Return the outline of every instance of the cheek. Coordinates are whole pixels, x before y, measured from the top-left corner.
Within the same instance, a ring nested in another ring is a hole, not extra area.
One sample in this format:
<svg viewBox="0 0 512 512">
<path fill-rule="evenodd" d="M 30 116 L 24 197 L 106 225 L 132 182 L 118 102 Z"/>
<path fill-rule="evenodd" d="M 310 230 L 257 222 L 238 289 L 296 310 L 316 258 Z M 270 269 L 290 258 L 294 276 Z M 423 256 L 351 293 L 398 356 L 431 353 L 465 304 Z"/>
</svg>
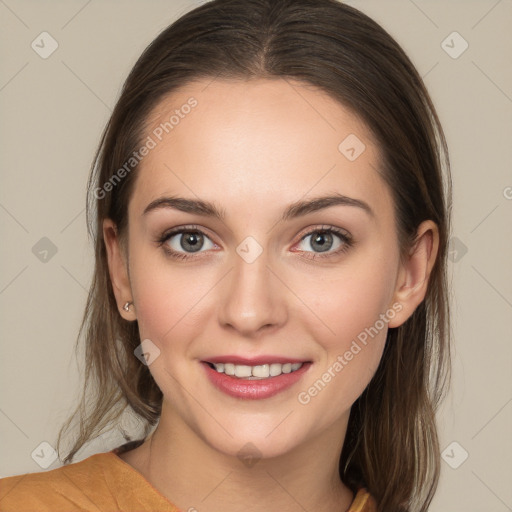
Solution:
<svg viewBox="0 0 512 512">
<path fill-rule="evenodd" d="M 336 277 L 322 280 L 311 275 L 301 283 L 300 293 L 315 315 L 310 315 L 309 328 L 315 340 L 323 349 L 316 371 L 305 384 L 298 397 L 298 402 L 304 406 L 308 405 L 310 413 L 318 408 L 318 414 L 323 414 L 325 422 L 334 421 L 341 412 L 347 411 L 364 390 L 374 374 L 380 362 L 385 345 L 389 322 L 394 318 L 396 312 L 391 303 L 393 296 L 396 272 L 394 257 L 378 258 L 379 250 L 367 258 L 363 252 L 359 253 L 357 262 L 352 261 L 336 273 Z"/>
<path fill-rule="evenodd" d="M 186 332 L 188 337 L 193 336 L 195 331 L 201 332 L 199 318 L 206 302 L 203 298 L 207 296 L 214 284 L 213 275 L 206 269 L 187 269 L 175 267 L 165 257 L 154 252 L 135 251 L 131 254 L 130 265 L 132 290 L 137 307 L 137 317 L 140 333 L 142 339 L 149 338 L 158 345 L 162 345 L 167 340 L 171 339 L 177 343 L 184 338 L 178 334 Z"/>
<path fill-rule="evenodd" d="M 341 265 L 338 270 L 331 270 L 328 278 L 319 271 L 308 273 L 298 282 L 297 295 L 304 298 L 304 303 L 310 307 L 311 313 L 310 318 L 315 319 L 317 338 L 327 350 L 343 350 L 350 342 L 375 324 L 383 313 L 390 308 L 395 286 L 396 272 L 395 258 L 379 258 L 380 251 L 376 251 L 372 256 L 368 250 L 368 254 L 361 252 Z M 377 326 L 382 330 L 380 321 Z"/>
</svg>

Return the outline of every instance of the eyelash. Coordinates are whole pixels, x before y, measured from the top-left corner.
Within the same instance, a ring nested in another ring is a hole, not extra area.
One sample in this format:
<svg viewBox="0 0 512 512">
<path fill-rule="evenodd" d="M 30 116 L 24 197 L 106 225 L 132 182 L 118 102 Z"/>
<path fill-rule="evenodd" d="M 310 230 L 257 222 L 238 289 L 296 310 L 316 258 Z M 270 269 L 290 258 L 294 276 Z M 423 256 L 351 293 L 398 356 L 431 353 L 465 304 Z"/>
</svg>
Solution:
<svg viewBox="0 0 512 512">
<path fill-rule="evenodd" d="M 313 255 L 303 256 L 308 259 L 315 260 L 330 258 L 337 256 L 348 251 L 354 244 L 352 237 L 345 232 L 332 226 L 323 226 L 320 228 L 316 228 L 309 231 L 300 238 L 299 243 L 309 236 L 316 233 L 329 234 L 334 234 L 341 240 L 342 246 L 333 252 L 327 252 L 327 254 L 304 252 Z M 162 247 L 168 256 L 177 260 L 188 260 L 196 258 L 192 253 L 182 253 L 169 248 L 166 242 L 176 235 L 187 233 L 200 234 L 207 238 L 210 238 L 195 225 L 191 225 L 172 229 L 164 233 L 157 241 L 159 247 Z"/>
</svg>

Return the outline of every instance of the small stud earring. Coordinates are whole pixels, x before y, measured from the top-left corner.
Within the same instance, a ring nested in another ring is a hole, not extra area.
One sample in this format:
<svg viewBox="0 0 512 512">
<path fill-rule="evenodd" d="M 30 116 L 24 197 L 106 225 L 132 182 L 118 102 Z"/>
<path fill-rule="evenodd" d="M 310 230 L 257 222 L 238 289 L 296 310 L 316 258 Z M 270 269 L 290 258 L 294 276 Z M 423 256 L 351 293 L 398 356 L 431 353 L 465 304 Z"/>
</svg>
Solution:
<svg viewBox="0 0 512 512">
<path fill-rule="evenodd" d="M 129 310 L 130 305 L 134 304 L 132 303 L 134 302 L 126 302 L 123 307 L 124 311 L 128 312 Z"/>
</svg>

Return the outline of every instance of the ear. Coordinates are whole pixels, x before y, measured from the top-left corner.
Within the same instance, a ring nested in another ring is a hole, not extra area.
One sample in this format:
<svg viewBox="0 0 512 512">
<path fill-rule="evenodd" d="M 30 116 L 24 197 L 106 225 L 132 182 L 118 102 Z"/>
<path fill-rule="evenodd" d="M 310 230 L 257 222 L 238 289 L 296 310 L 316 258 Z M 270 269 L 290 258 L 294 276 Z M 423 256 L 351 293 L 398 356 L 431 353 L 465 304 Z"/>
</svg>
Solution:
<svg viewBox="0 0 512 512">
<path fill-rule="evenodd" d="M 125 252 L 119 236 L 116 224 L 110 219 L 105 219 L 103 223 L 103 236 L 106 248 L 110 277 L 119 312 L 124 319 L 131 321 L 136 320 L 136 314 L 133 304 L 130 305 L 128 311 L 124 309 L 125 304 L 133 301 Z"/>
<path fill-rule="evenodd" d="M 413 313 L 418 306 L 424 299 L 428 288 L 428 284 L 431 272 L 437 257 L 439 245 L 439 233 L 437 225 L 432 220 L 428 220 L 421 223 L 417 231 L 416 241 L 406 257 L 406 260 L 401 263 L 396 284 L 393 300 L 393 304 L 399 304 L 402 306 L 400 310 L 394 308 L 397 312 L 395 316 L 388 324 L 389 327 L 397 327 L 403 324 Z"/>
</svg>

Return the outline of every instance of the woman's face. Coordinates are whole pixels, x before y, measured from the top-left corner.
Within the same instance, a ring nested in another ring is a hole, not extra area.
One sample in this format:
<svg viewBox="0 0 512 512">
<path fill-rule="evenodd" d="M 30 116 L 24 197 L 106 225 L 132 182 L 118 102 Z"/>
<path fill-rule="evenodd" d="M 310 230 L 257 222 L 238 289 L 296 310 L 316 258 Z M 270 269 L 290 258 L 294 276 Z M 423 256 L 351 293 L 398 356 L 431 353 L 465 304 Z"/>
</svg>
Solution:
<svg viewBox="0 0 512 512">
<path fill-rule="evenodd" d="M 149 368 L 164 397 L 162 420 L 168 418 L 222 453 L 235 454 L 249 445 L 263 456 L 276 456 L 322 436 L 343 434 L 351 407 L 374 375 L 382 355 L 388 326 L 393 326 L 400 307 L 395 296 L 400 265 L 392 195 L 378 172 L 381 157 L 366 126 L 336 101 L 313 87 L 281 79 L 239 82 L 209 80 L 192 84 L 162 101 L 151 116 L 146 140 L 147 154 L 142 158 L 129 206 L 128 267 L 131 290 L 142 341 L 151 358 Z"/>
</svg>

